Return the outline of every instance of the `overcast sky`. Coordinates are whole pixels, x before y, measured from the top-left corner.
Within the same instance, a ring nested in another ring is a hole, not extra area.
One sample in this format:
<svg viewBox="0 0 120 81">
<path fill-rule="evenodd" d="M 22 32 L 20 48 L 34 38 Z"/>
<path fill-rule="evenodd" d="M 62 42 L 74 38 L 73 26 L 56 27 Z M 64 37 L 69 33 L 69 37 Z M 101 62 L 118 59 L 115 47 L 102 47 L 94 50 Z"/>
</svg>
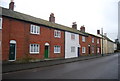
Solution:
<svg viewBox="0 0 120 81">
<path fill-rule="evenodd" d="M 50 13 L 54 13 L 56 20 L 55 22 L 59 24 L 60 24 L 71 27 L 72 23 L 72 22 L 76 22 L 78 27 L 77 26 L 78 31 L 83 24 L 86 28 L 86 32 L 93 33 L 91 34 L 96 34 L 98 28 L 99 29 L 101 30 L 102 26 L 104 30 L 104 33 L 107 33 L 107 36 L 111 39 L 113 40 L 117 38 L 118 32 L 118 1 L 120 0 L 14 0 L 15 4 L 15 11 L 16 11 L 27 14 L 40 18 L 44 19 L 45 20 L 49 20 L 49 17 Z M 1 0 L 0 5 L 1 6 L 7 8 L 9 7 L 9 4 L 10 0 Z"/>
</svg>

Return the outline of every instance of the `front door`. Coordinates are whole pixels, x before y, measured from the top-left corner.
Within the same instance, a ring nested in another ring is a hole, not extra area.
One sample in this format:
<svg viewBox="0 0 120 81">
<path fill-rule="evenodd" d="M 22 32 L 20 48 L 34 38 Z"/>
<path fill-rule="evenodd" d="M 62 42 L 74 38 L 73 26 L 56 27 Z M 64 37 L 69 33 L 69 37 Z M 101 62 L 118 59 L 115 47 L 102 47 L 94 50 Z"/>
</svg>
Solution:
<svg viewBox="0 0 120 81">
<path fill-rule="evenodd" d="M 10 44 L 10 48 L 9 55 L 9 60 L 15 60 L 15 54 L 16 50 L 15 52 L 16 48 L 16 44 Z"/>
<path fill-rule="evenodd" d="M 90 55 L 90 47 L 88 47 L 88 52 Z"/>
<path fill-rule="evenodd" d="M 45 46 L 45 50 L 44 55 L 45 58 L 48 58 L 49 50 L 49 46 Z"/>
</svg>

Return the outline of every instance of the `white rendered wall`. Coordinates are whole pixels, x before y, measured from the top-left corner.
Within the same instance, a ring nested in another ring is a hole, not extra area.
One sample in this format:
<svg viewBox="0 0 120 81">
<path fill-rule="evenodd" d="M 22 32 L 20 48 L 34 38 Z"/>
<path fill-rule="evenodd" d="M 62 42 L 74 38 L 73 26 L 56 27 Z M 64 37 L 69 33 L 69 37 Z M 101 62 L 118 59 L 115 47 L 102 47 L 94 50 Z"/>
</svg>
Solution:
<svg viewBox="0 0 120 81">
<path fill-rule="evenodd" d="M 79 34 L 75 34 L 75 40 L 71 40 L 71 33 L 69 32 L 65 32 L 65 58 L 71 58 L 78 57 L 78 53 L 79 41 Z M 74 46 L 75 48 L 75 52 L 71 52 L 71 47 Z"/>
</svg>

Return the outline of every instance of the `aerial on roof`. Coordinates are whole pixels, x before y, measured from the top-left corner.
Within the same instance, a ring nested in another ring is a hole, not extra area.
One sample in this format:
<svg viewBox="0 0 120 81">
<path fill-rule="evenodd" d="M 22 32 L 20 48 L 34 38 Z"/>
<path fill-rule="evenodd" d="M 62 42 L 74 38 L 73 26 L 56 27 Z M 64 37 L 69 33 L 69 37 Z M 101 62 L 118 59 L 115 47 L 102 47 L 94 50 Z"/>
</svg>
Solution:
<svg viewBox="0 0 120 81">
<path fill-rule="evenodd" d="M 1 7 L 0 8 L 1 10 L 2 8 L 2 16 L 10 17 L 16 19 L 24 21 L 33 23 L 38 24 L 39 24 L 53 28 L 58 29 L 65 31 L 73 32 L 74 33 L 84 35 L 86 36 L 87 35 L 83 33 L 78 30 L 65 26 L 55 23 L 52 23 L 46 20 L 45 20 L 38 18 L 28 15 L 18 12 L 14 11 Z"/>
</svg>

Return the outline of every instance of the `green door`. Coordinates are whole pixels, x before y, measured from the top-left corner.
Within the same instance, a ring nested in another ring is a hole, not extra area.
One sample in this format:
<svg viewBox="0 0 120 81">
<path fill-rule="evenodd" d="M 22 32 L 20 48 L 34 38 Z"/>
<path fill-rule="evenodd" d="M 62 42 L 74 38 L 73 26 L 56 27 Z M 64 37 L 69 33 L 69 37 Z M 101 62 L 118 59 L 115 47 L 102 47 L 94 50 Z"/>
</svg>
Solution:
<svg viewBox="0 0 120 81">
<path fill-rule="evenodd" d="M 45 47 L 45 51 L 44 54 L 45 52 L 44 57 L 47 58 L 48 58 L 48 52 L 49 54 L 48 48 L 50 47 L 46 46 Z"/>
<path fill-rule="evenodd" d="M 9 55 L 9 60 L 15 60 L 15 48 L 16 44 L 10 44 L 10 48 Z"/>
</svg>

